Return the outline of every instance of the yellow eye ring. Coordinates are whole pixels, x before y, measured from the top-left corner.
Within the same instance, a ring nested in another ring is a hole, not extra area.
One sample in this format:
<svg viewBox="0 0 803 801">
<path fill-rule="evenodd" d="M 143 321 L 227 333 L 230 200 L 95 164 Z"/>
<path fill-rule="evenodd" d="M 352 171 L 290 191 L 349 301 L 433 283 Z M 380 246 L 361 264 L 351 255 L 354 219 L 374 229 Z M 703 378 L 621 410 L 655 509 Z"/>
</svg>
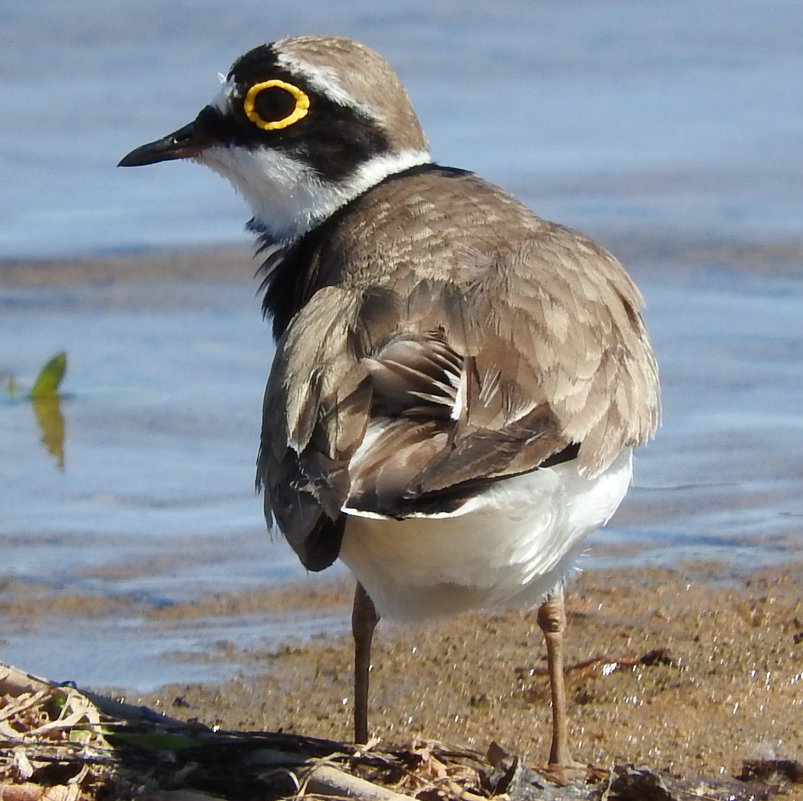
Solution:
<svg viewBox="0 0 803 801">
<path fill-rule="evenodd" d="M 244 100 L 243 108 L 248 119 L 255 125 L 263 130 L 276 130 L 285 128 L 297 122 L 307 115 L 311 103 L 308 95 L 297 87 L 279 79 L 273 79 L 255 84 L 250 87 Z M 276 120 L 265 120 L 256 109 L 256 97 L 263 91 L 271 88 L 279 88 L 289 93 L 295 99 L 295 106 L 292 112 L 283 118 Z"/>
</svg>

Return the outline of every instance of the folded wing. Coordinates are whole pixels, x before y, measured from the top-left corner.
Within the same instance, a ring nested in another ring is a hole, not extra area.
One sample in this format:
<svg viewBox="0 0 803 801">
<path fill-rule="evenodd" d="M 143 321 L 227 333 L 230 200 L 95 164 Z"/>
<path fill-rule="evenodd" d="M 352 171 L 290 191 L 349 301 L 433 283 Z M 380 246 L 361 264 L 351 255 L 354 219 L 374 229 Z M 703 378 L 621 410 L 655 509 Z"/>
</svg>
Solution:
<svg viewBox="0 0 803 801">
<path fill-rule="evenodd" d="M 346 514 L 397 517 L 452 514 L 493 481 L 575 458 L 583 472 L 602 471 L 623 450 L 650 438 L 658 421 L 657 372 L 639 311 L 640 295 L 617 261 L 592 242 L 557 226 L 507 252 L 474 258 L 483 268 L 466 271 L 466 281 L 411 275 L 401 291 L 398 280 L 371 287 L 325 286 L 298 312 L 280 340 L 265 397 L 259 476 L 266 489 L 266 507 L 308 569 L 322 569 L 337 557 Z"/>
</svg>

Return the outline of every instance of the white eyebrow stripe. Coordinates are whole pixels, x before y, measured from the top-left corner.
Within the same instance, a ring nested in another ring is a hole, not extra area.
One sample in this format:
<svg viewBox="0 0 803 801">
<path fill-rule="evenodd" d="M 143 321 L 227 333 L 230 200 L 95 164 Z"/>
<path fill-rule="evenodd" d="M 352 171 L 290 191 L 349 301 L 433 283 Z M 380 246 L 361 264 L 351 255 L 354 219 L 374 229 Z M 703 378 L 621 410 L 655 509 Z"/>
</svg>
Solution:
<svg viewBox="0 0 803 801">
<path fill-rule="evenodd" d="M 371 117 L 372 113 L 368 107 L 358 101 L 344 89 L 337 79 L 336 72 L 329 68 L 316 66 L 295 58 L 286 52 L 280 52 L 277 57 L 277 64 L 293 74 L 303 77 L 308 85 L 335 102 L 341 105 L 358 111 L 366 116 Z"/>
<path fill-rule="evenodd" d="M 335 71 L 328 68 L 314 66 L 281 52 L 277 58 L 277 65 L 303 78 L 309 86 L 340 105 L 353 109 L 366 116 L 372 116 L 370 109 L 344 90 L 337 79 Z M 222 113 L 226 113 L 231 107 L 231 98 L 237 91 L 237 84 L 232 76 L 226 77 L 220 74 L 221 86 L 210 104 Z"/>
</svg>

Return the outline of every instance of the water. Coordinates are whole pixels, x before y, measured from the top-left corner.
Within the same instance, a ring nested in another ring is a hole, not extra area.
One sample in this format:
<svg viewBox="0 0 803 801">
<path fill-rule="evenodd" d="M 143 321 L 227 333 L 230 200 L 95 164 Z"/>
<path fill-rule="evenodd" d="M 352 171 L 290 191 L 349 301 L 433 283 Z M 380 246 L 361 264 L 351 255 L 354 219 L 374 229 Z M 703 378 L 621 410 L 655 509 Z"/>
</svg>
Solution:
<svg viewBox="0 0 803 801">
<path fill-rule="evenodd" d="M 241 262 L 221 269 L 228 279 L 81 284 L 67 289 L 3 283 L 4 261 L 245 242 L 243 205 L 226 184 L 192 164 L 167 164 L 143 170 L 116 170 L 113 165 L 129 149 L 188 122 L 217 88 L 216 72 L 258 40 L 299 32 L 333 32 L 359 37 L 383 52 L 403 74 L 440 161 L 469 167 L 515 191 L 537 210 L 621 247 L 649 302 L 648 319 L 662 369 L 665 423 L 656 442 L 638 456 L 636 486 L 610 528 L 596 536 L 588 565 L 681 564 L 689 558 L 716 559 L 739 570 L 799 555 L 802 504 L 803 276 L 802 249 L 803 11 L 796 2 L 565 3 L 427 4 L 407 0 L 386 11 L 373 4 L 271 3 L 58 3 L 41 0 L 16 7 L 0 2 L 0 98 L 8 111 L 0 138 L 0 370 L 29 386 L 39 365 L 60 348 L 68 352 L 64 470 L 46 450 L 30 404 L 5 400 L 0 406 L 0 603 L 77 596 L 120 602 L 107 614 L 5 619 L 0 631 L 0 658 L 58 678 L 147 689 L 164 681 L 218 676 L 237 669 L 193 660 L 219 639 L 242 647 L 346 627 L 346 616 L 243 615 L 164 625 L 145 612 L 223 592 L 255 590 L 305 576 L 286 544 L 268 539 L 252 483 L 262 394 L 273 346 Z M 772 260 L 775 247 L 787 251 L 782 270 Z"/>
<path fill-rule="evenodd" d="M 658 230 L 688 237 L 798 238 L 803 217 L 803 162 L 799 146 L 803 129 L 803 10 L 797 0 L 758 2 L 726 0 L 633 3 L 627 0 L 480 3 L 403 1 L 390 8 L 363 0 L 341 3 L 242 0 L 234 6 L 221 0 L 120 2 L 35 0 L 21 4 L 0 2 L 0 104 L 5 111 L 0 140 L 0 258 L 54 256 L 157 246 L 245 241 L 240 200 L 215 176 L 190 164 L 167 164 L 148 170 L 117 170 L 114 165 L 126 152 L 189 121 L 217 90 L 217 78 L 241 52 L 263 41 L 294 33 L 327 32 L 360 37 L 388 57 L 406 81 L 438 160 L 473 169 L 517 192 L 547 216 L 593 232 Z"/>
<path fill-rule="evenodd" d="M 225 675 L 238 665 L 200 659 L 220 640 L 241 647 L 346 628 L 348 618 L 341 609 L 309 616 L 282 612 L 160 621 L 149 613 L 174 604 L 308 579 L 286 544 L 268 539 L 252 483 L 261 395 L 272 349 L 250 282 L 106 285 L 57 291 L 40 288 L 5 289 L 0 300 L 0 339 L 13 345 L 4 359 L 15 367 L 20 385 L 30 385 L 34 374 L 23 369 L 42 362 L 55 332 L 71 358 L 62 406 L 66 431 L 63 471 L 39 441 L 40 435 L 30 403 L 0 404 L 0 435 L 4 456 L 0 464 L 0 566 L 0 602 L 50 601 L 55 612 L 21 620 L 9 614 L 0 633 L 2 658 L 59 678 L 148 689 L 170 679 L 191 680 Z M 645 266 L 638 277 L 650 303 L 649 321 L 663 372 L 665 423 L 656 442 L 638 453 L 635 488 L 609 528 L 595 534 L 585 566 L 678 565 L 693 559 L 715 560 L 736 571 L 789 560 L 800 549 L 803 431 L 798 394 L 803 383 L 803 343 L 799 321 L 803 292 L 801 275 L 758 276 L 749 272 L 708 268 L 671 271 Z M 66 595 L 119 601 L 109 612 L 93 608 L 87 621 L 56 609 Z"/>
</svg>

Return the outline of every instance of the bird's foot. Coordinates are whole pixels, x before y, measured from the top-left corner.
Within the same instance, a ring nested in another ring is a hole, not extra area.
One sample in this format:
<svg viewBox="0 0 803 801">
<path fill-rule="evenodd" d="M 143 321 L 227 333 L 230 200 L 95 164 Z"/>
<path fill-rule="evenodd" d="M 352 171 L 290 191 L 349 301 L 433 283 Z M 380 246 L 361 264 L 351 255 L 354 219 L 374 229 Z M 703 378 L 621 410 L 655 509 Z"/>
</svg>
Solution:
<svg viewBox="0 0 803 801">
<path fill-rule="evenodd" d="M 555 784 L 560 785 L 566 785 L 574 781 L 585 777 L 589 770 L 590 766 L 576 761 L 570 757 L 558 762 L 549 762 L 546 767 L 541 770 L 543 775 Z"/>
</svg>

